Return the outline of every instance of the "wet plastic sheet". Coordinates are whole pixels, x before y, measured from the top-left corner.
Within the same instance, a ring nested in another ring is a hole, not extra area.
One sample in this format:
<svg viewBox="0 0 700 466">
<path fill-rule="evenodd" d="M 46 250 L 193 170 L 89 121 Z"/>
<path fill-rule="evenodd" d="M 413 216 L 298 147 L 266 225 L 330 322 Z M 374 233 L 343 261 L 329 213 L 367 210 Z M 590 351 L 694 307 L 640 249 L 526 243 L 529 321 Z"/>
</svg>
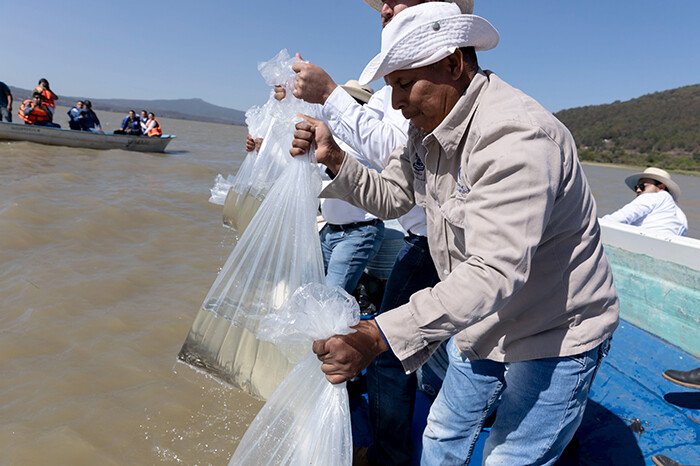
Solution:
<svg viewBox="0 0 700 466">
<path fill-rule="evenodd" d="M 255 138 L 264 138 L 259 153 L 253 151 L 248 154 L 235 177 L 224 202 L 223 219 L 225 224 L 235 229 L 238 235 L 242 235 L 268 192 L 290 162 L 289 150 L 293 137 L 293 127 L 298 119 L 295 115 L 299 112 L 312 115 L 315 110 L 312 105 L 294 98 L 290 90 L 284 100 L 278 102 L 273 96 L 272 90 L 268 100 L 263 107 L 253 107 L 246 112 L 246 122 L 250 135 Z M 295 74 L 291 67 L 298 59 L 290 58 L 285 48 L 269 61 L 260 63 L 258 69 L 268 85 L 284 84 L 291 90 Z"/>
<path fill-rule="evenodd" d="M 352 437 L 348 396 L 345 384 L 331 385 L 321 370 L 321 363 L 310 350 L 299 364 L 291 371 L 258 414 L 242 439 L 229 464 L 234 465 L 352 465 Z M 353 331 L 350 327 L 359 323 L 359 308 L 355 300 L 339 287 L 330 288 L 319 284 L 311 284 L 298 289 L 279 313 L 269 315 L 261 319 L 257 335 L 274 343 L 296 345 L 304 342 L 309 349 L 313 340 L 327 338 L 335 334 L 346 334 Z"/>
</svg>

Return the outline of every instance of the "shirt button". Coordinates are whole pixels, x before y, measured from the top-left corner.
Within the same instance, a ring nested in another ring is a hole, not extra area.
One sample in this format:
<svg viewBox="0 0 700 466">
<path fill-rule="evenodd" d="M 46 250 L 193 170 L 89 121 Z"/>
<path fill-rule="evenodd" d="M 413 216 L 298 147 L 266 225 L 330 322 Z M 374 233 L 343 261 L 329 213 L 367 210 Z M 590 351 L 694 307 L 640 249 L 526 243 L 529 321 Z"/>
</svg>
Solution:
<svg viewBox="0 0 700 466">
<path fill-rule="evenodd" d="M 449 270 L 445 269 L 444 268 L 443 273 L 444 275 L 448 275 L 450 273 Z"/>
</svg>

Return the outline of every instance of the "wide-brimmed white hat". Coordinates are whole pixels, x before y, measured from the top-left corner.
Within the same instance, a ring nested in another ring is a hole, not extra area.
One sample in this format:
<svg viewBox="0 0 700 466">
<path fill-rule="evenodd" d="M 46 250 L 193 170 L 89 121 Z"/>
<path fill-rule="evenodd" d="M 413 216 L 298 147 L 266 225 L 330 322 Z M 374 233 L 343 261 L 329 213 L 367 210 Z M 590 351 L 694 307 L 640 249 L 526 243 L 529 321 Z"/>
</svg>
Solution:
<svg viewBox="0 0 700 466">
<path fill-rule="evenodd" d="M 367 103 L 375 91 L 368 85 L 360 85 L 358 81 L 350 79 L 345 84 L 340 86 L 342 88 L 351 96 L 356 99 L 360 100 L 362 102 Z"/>
<path fill-rule="evenodd" d="M 428 2 L 404 9 L 382 30 L 381 52 L 372 59 L 363 71 L 359 80 L 360 84 L 367 84 L 397 70 L 420 68 L 435 63 L 452 54 L 457 48 L 470 46 L 479 51 L 495 48 L 499 40 L 498 32 L 488 21 L 476 15 L 462 14 L 457 4 L 444 2 Z"/>
<path fill-rule="evenodd" d="M 460 9 L 463 14 L 471 14 L 473 11 L 473 0 L 447 0 L 458 5 Z M 384 1 L 382 0 L 364 0 L 365 3 L 373 8 L 378 11 L 381 12 Z"/>
<path fill-rule="evenodd" d="M 636 191 L 636 186 L 640 179 L 647 178 L 663 183 L 673 198 L 676 202 L 680 197 L 681 191 L 677 183 L 671 180 L 669 173 L 662 169 L 654 167 L 649 167 L 642 172 L 634 174 L 626 178 L 624 183 L 634 191 Z"/>
</svg>

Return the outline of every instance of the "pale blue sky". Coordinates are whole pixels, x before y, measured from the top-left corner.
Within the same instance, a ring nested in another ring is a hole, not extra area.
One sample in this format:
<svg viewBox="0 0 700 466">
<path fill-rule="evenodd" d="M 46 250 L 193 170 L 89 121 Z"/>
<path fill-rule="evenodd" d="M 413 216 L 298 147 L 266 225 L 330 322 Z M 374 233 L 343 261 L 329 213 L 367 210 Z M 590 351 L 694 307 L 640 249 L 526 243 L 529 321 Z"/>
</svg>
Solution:
<svg viewBox="0 0 700 466">
<path fill-rule="evenodd" d="M 41 77 L 46 77 L 57 94 L 101 98 L 169 99 L 199 97 L 213 104 L 244 110 L 267 101 L 269 90 L 256 70 L 257 62 L 268 60 L 284 47 L 323 67 L 339 83 L 356 77 L 380 48 L 380 15 L 360 0 L 222 1 L 151 0 L 138 2 L 69 0 L 8 0 L 0 6 L 4 25 L 0 29 L 0 81 L 31 89 Z M 629 99 L 650 93 L 700 82 L 700 0 L 633 1 L 611 0 L 475 0 L 475 13 L 487 19 L 499 30 L 501 41 L 496 49 L 478 54 L 481 65 L 532 96 L 552 111 Z"/>
</svg>

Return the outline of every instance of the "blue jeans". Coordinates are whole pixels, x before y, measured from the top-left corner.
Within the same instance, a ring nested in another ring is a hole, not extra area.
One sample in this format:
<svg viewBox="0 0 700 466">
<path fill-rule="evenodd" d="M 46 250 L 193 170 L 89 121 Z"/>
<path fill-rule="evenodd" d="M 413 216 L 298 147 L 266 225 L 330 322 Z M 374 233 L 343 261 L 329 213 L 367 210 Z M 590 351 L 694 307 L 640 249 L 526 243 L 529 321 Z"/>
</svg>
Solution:
<svg viewBox="0 0 700 466">
<path fill-rule="evenodd" d="M 406 375 L 401 363 L 392 352 L 388 351 L 379 355 L 369 366 L 366 373 L 367 390 L 374 440 L 368 451 L 368 459 L 372 464 L 391 465 L 411 464 L 412 446 L 410 435 L 417 385 L 415 374 Z M 411 295 L 418 291 L 435 285 L 439 280 L 428 247 L 427 238 L 413 235 L 408 235 L 405 246 L 400 250 L 387 282 L 384 296 L 379 313 L 393 309 L 407 303 Z"/>
<path fill-rule="evenodd" d="M 552 465 L 562 453 L 580 424 L 585 410 L 589 390 L 602 359 L 609 349 L 609 339 L 590 351 L 575 356 L 549 358 L 509 363 L 481 360 L 471 361 L 461 355 L 452 338 L 447 347 L 449 366 L 441 390 L 431 408 L 423 438 L 422 465 L 450 464 L 468 464 L 471 454 L 484 422 L 495 407 L 499 399 L 495 420 L 484 448 L 484 465 Z"/>
<path fill-rule="evenodd" d="M 327 224 L 320 230 L 320 238 L 326 276 L 326 283 L 328 287 L 339 286 L 349 293 L 354 291 L 368 263 L 376 254 L 380 248 L 384 235 L 384 223 L 380 221 L 374 225 L 366 225 L 340 231 L 332 231 Z"/>
<path fill-rule="evenodd" d="M 12 116 L 11 112 L 8 111 L 7 107 L 0 107 L 0 122 L 4 121 L 3 120 L 3 119 L 8 122 L 12 122 Z"/>
</svg>

